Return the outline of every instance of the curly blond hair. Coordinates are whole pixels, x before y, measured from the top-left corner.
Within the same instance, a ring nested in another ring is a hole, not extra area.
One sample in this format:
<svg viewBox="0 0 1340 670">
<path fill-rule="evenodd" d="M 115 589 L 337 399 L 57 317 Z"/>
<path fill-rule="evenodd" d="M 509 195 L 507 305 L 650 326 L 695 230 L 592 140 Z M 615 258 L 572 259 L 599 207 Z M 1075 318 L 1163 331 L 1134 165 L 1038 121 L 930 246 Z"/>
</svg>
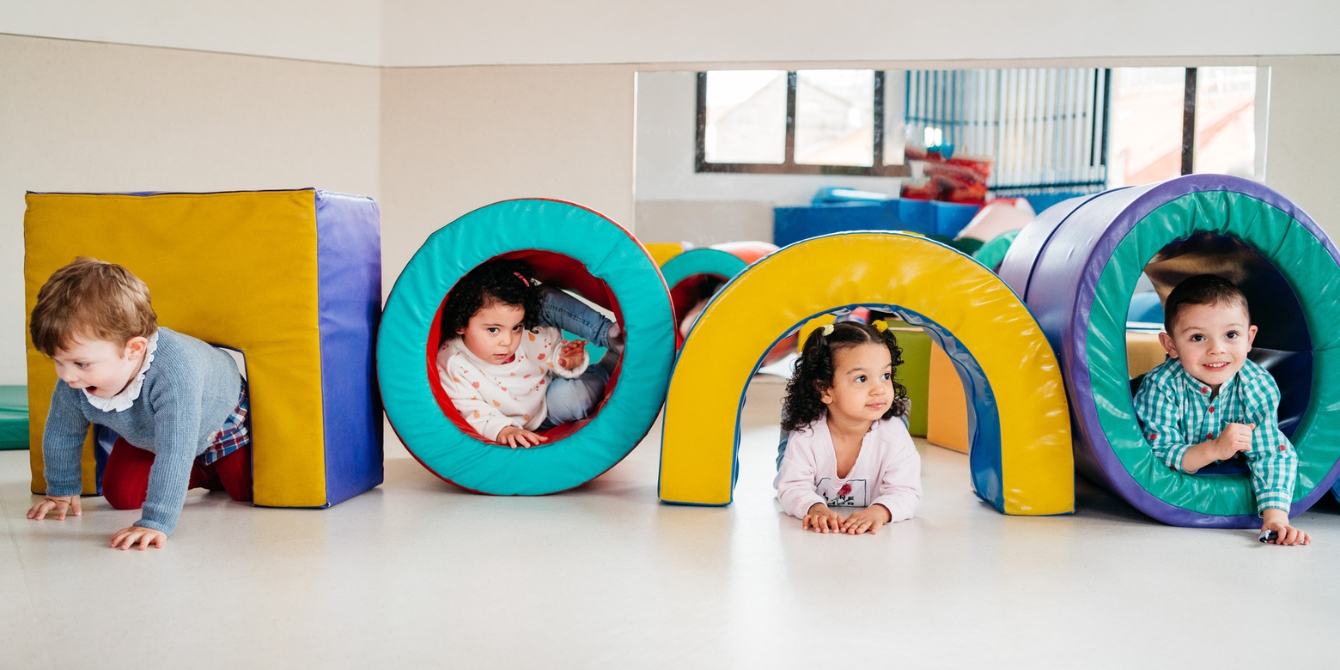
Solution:
<svg viewBox="0 0 1340 670">
<path fill-rule="evenodd" d="M 149 289 L 141 280 L 122 266 L 85 257 L 80 257 L 53 273 L 40 290 L 30 321 L 30 334 L 35 347 L 48 356 L 54 356 L 56 351 L 68 348 L 74 339 L 92 339 L 109 341 L 122 346 L 134 337 L 148 337 L 158 330 L 156 314 L 151 304 Z"/>
</svg>

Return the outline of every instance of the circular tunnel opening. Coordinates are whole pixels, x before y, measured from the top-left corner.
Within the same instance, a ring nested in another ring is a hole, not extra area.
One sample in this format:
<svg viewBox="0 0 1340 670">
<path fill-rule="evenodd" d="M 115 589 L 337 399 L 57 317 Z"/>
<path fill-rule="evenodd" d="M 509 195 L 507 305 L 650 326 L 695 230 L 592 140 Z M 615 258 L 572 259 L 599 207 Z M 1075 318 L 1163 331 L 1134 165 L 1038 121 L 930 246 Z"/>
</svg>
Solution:
<svg viewBox="0 0 1340 670">
<path fill-rule="evenodd" d="M 614 292 L 606 282 L 592 275 L 584 264 L 574 258 L 553 252 L 538 250 L 519 250 L 498 255 L 480 264 L 503 260 L 521 261 L 531 268 L 532 278 L 541 284 L 557 287 L 609 313 L 613 321 L 626 331 L 623 314 Z M 438 374 L 437 355 L 440 348 L 448 340 L 442 331 L 443 311 L 451 294 L 450 290 L 442 299 L 431 322 L 427 339 L 426 370 L 429 387 L 443 415 L 463 433 L 485 444 L 502 447 L 497 443 L 486 439 L 467 422 L 441 385 Z M 584 419 L 533 432 L 548 438 L 548 442 L 530 448 L 537 449 L 554 446 L 580 430 L 597 416 L 612 396 L 622 371 L 623 359 L 621 353 L 617 357 L 601 398 Z M 596 365 L 604 350 L 592 344 L 588 344 L 591 365 Z M 565 339 L 574 335 L 564 330 Z"/>
<path fill-rule="evenodd" d="M 730 278 L 716 274 L 703 273 L 688 276 L 670 287 L 672 309 L 673 309 L 681 344 L 696 320 L 712 297 Z"/>
<path fill-rule="evenodd" d="M 1293 287 L 1276 266 L 1258 251 L 1235 236 L 1202 232 L 1166 245 L 1145 265 L 1143 270 L 1161 306 L 1173 288 L 1189 277 L 1204 274 L 1221 276 L 1236 285 L 1246 296 L 1252 325 L 1258 326 L 1258 331 L 1248 358 L 1269 371 L 1280 389 L 1281 399 L 1278 414 L 1279 427 L 1286 437 L 1292 438 L 1311 400 L 1313 381 L 1313 345 L 1302 306 Z M 1248 474 L 1249 470 L 1245 457 L 1239 455 L 1233 459 L 1202 468 L 1197 475 Z M 1131 390 L 1133 396 L 1144 374 L 1132 378 Z M 1162 346 L 1146 340 L 1142 346 L 1162 352 Z M 1128 330 L 1128 357 L 1132 346 Z"/>
<path fill-rule="evenodd" d="M 918 431 L 912 426 L 919 402 L 924 425 L 929 394 L 931 343 L 947 356 L 953 368 L 954 381 L 962 385 L 964 413 L 953 420 L 963 420 L 966 433 L 964 450 L 929 440 L 930 444 L 968 453 L 975 491 L 987 499 L 999 495 L 1002 484 L 992 473 L 999 472 L 1001 428 L 995 394 L 979 362 L 957 337 L 945 327 L 924 315 L 901 306 L 885 303 L 859 303 L 827 309 L 804 318 L 776 336 L 772 344 L 755 362 L 750 384 L 745 385 L 737 407 L 736 426 L 741 425 L 746 406 L 749 386 L 761 369 L 770 364 L 779 346 L 786 345 L 792 350 L 816 329 L 829 322 L 854 321 L 869 324 L 883 319 L 891 329 L 902 353 L 902 363 L 895 371 L 895 379 L 905 388 L 911 411 L 902 418 L 912 436 L 927 439 L 925 425 Z M 788 433 L 781 430 L 775 464 L 779 468 L 788 440 Z M 928 341 L 924 347 L 909 346 L 909 340 L 923 333 Z M 738 443 L 733 481 L 739 479 Z"/>
<path fill-rule="evenodd" d="M 1255 344 L 1281 390 L 1280 422 L 1287 421 L 1298 463 L 1291 512 L 1299 514 L 1325 493 L 1340 471 L 1336 441 L 1337 419 L 1324 409 L 1335 403 L 1336 337 L 1324 328 L 1325 319 L 1340 307 L 1336 278 L 1340 255 L 1317 223 L 1280 195 L 1256 183 L 1220 175 L 1191 175 L 1147 186 L 1118 189 L 1061 203 L 1046 211 L 1015 241 L 1000 272 L 1020 287 L 1063 365 L 1075 431 L 1075 462 L 1081 473 L 1157 520 L 1174 525 L 1206 527 L 1247 527 L 1260 521 L 1250 477 L 1240 474 L 1224 477 L 1190 475 L 1170 468 L 1157 459 L 1134 413 L 1126 337 L 1132 298 L 1141 282 L 1162 281 L 1168 289 L 1181 278 L 1211 270 L 1231 271 L 1246 295 L 1259 333 Z"/>
</svg>

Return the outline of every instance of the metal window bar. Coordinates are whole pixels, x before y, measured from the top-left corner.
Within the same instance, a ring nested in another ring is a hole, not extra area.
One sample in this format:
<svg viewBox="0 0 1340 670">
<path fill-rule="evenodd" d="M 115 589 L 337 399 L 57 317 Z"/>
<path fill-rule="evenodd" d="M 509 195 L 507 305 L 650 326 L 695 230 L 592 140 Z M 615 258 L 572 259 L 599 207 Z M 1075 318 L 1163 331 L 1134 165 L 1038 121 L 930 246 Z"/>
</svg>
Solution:
<svg viewBox="0 0 1340 670">
<path fill-rule="evenodd" d="M 1110 90 L 1110 70 L 1088 68 L 953 70 L 906 71 L 905 76 L 905 125 L 914 142 L 924 137 L 926 128 L 939 129 L 943 143 L 954 145 L 955 154 L 991 157 L 994 162 L 988 187 L 1000 196 L 1063 191 L 1097 192 L 1106 187 L 1107 115 Z"/>
</svg>

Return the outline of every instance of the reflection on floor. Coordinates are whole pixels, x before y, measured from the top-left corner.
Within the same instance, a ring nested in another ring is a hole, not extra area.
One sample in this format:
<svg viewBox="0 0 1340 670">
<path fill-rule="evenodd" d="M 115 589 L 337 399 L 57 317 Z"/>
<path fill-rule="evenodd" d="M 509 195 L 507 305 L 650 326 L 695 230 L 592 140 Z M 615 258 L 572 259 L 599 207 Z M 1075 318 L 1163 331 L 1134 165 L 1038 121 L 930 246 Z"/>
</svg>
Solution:
<svg viewBox="0 0 1340 670">
<path fill-rule="evenodd" d="M 753 383 L 743 418 L 741 477 L 732 507 L 671 507 L 655 502 L 659 428 L 621 465 L 579 491 L 542 498 L 493 498 L 462 493 L 432 476 L 398 449 L 388 449 L 386 485 L 327 511 L 255 509 L 193 491 L 178 531 L 166 550 L 122 553 L 103 548 L 111 533 L 138 517 L 87 498 L 84 517 L 63 522 L 28 522 L 27 452 L 0 452 L 0 668 L 446 667 L 545 668 L 752 668 L 876 664 L 880 667 L 1240 667 L 1283 664 L 1307 668 L 1335 664 L 1340 616 L 1340 508 L 1331 501 L 1298 520 L 1316 539 L 1310 548 L 1260 546 L 1251 532 L 1177 529 L 1151 522 L 1121 502 L 1083 485 L 1074 517 L 1006 518 L 973 498 L 963 455 L 923 444 L 925 499 L 917 517 L 869 538 L 804 534 L 795 520 L 779 514 L 771 492 L 780 383 Z"/>
</svg>

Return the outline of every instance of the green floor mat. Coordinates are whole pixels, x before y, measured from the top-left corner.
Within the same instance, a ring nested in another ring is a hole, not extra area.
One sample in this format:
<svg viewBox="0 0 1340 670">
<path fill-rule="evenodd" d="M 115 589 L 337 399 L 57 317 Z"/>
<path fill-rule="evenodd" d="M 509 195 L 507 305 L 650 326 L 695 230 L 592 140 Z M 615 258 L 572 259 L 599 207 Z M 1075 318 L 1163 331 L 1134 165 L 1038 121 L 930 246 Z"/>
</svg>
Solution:
<svg viewBox="0 0 1340 670">
<path fill-rule="evenodd" d="M 26 386 L 0 386 L 0 450 L 10 450 L 25 449 L 29 448 L 28 427 L 28 402 Z"/>
</svg>

